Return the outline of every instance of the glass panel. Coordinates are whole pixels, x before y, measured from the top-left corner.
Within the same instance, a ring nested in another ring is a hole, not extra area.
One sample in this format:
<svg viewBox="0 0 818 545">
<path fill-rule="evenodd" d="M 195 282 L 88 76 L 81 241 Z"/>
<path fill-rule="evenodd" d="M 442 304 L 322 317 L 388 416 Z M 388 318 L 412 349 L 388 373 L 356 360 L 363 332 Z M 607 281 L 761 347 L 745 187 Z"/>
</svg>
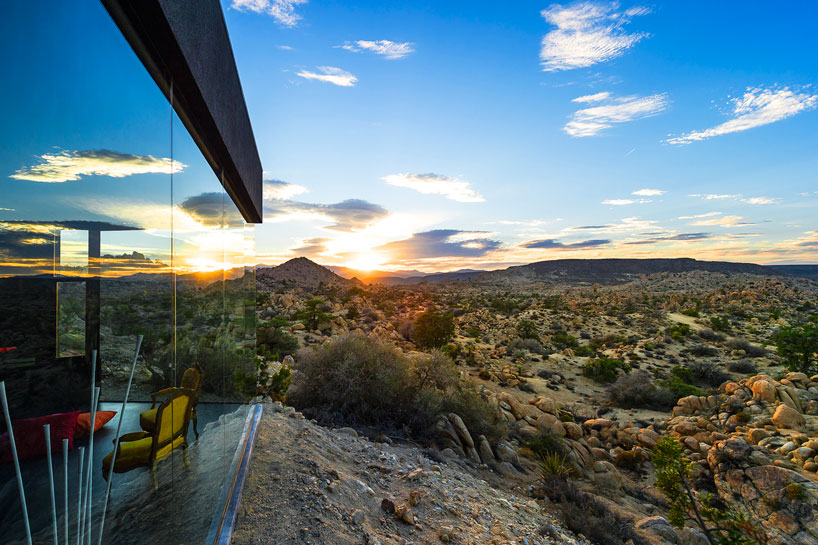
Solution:
<svg viewBox="0 0 818 545">
<path fill-rule="evenodd" d="M 86 282 L 57 282 L 57 358 L 84 356 L 85 352 L 86 316 Z"/>
</svg>

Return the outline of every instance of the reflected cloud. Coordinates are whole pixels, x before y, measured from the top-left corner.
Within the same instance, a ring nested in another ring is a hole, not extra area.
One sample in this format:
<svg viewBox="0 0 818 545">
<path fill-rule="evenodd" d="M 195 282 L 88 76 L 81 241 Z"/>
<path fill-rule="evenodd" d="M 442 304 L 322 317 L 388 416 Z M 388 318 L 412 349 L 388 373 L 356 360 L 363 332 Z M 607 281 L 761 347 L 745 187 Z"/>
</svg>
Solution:
<svg viewBox="0 0 818 545">
<path fill-rule="evenodd" d="M 82 177 L 96 175 L 118 178 L 139 174 L 168 174 L 182 172 L 187 165 L 169 158 L 158 158 L 148 155 L 138 155 L 126 154 L 103 149 L 78 151 L 67 150 L 54 153 L 41 155 L 39 164 L 22 167 L 9 177 L 16 179 L 46 183 L 59 183 L 78 180 Z"/>
</svg>

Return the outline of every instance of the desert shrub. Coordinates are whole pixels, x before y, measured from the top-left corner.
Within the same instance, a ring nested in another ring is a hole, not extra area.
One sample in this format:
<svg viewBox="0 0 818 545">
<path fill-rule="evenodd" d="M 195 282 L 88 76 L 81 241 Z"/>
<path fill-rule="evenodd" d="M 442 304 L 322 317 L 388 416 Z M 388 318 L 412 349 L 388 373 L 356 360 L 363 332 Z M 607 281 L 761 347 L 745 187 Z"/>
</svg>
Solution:
<svg viewBox="0 0 818 545">
<path fill-rule="evenodd" d="M 551 336 L 551 342 L 557 347 L 561 349 L 570 348 L 575 348 L 578 346 L 578 342 L 576 338 L 568 333 L 562 332 L 558 332 Z"/>
<path fill-rule="evenodd" d="M 714 356 L 718 354 L 718 350 L 716 348 L 709 346 L 705 344 L 699 344 L 692 347 L 689 351 L 691 355 L 698 357 L 709 357 Z"/>
<path fill-rule="evenodd" d="M 323 420 L 341 421 L 353 425 L 371 426 L 380 429 L 407 430 L 420 437 L 431 437 L 431 431 L 439 415 L 453 412 L 459 415 L 472 433 L 478 435 L 483 434 L 492 441 L 498 440 L 506 434 L 505 426 L 499 422 L 496 414 L 483 398 L 459 377 L 453 362 L 444 354 L 438 351 L 409 358 L 391 343 L 358 333 L 352 333 L 319 346 L 299 351 L 292 384 L 288 394 L 288 401 L 295 407 Z"/>
<path fill-rule="evenodd" d="M 529 339 L 538 340 L 539 336 L 536 325 L 532 321 L 523 319 L 519 321 L 517 328 L 518 335 L 523 339 Z"/>
<path fill-rule="evenodd" d="M 689 324 L 673 324 L 667 328 L 666 333 L 670 338 L 674 340 L 681 341 L 690 334 L 691 330 Z"/>
<path fill-rule="evenodd" d="M 781 358 L 783 363 L 789 370 L 803 372 L 809 374 L 815 370 L 818 365 L 816 358 L 818 351 L 818 320 L 811 319 L 811 321 L 800 325 L 789 325 L 782 327 L 774 337 L 778 354 Z"/>
<path fill-rule="evenodd" d="M 621 468 L 635 471 L 640 468 L 643 461 L 643 454 L 638 450 L 622 450 L 615 456 L 615 465 Z"/>
<path fill-rule="evenodd" d="M 710 318 L 711 329 L 715 331 L 728 332 L 731 330 L 731 325 L 730 320 L 726 317 L 719 317 L 715 316 Z"/>
<path fill-rule="evenodd" d="M 714 332 L 712 329 L 702 329 L 697 334 L 701 339 L 712 342 L 723 342 L 726 338 L 723 334 Z"/>
<path fill-rule="evenodd" d="M 608 396 L 612 403 L 623 408 L 644 408 L 656 410 L 668 410 L 674 406 L 678 398 L 671 392 L 665 389 L 657 387 L 648 372 L 636 370 L 621 377 L 608 389 Z"/>
<path fill-rule="evenodd" d="M 454 322 L 454 316 L 450 313 L 443 313 L 430 309 L 417 316 L 414 322 L 414 328 L 412 332 L 412 339 L 420 348 L 439 348 L 446 344 L 452 337 L 455 329 Z"/>
<path fill-rule="evenodd" d="M 732 350 L 743 350 L 748 357 L 763 357 L 767 355 L 767 350 L 763 347 L 751 344 L 748 340 L 742 337 L 737 337 L 729 340 L 725 345 Z"/>
<path fill-rule="evenodd" d="M 589 357 L 595 354 L 594 350 L 590 346 L 584 345 L 579 345 L 574 351 L 577 356 L 585 357 Z"/>
<path fill-rule="evenodd" d="M 570 477 L 576 475 L 576 469 L 568 462 L 566 457 L 557 453 L 552 453 L 540 457 L 538 470 L 541 478 L 546 479 L 551 476 L 564 477 Z"/>
<path fill-rule="evenodd" d="M 414 326 L 414 322 L 411 320 L 402 320 L 394 327 L 404 340 L 411 340 L 413 332 Z"/>
<path fill-rule="evenodd" d="M 541 433 L 533 437 L 526 439 L 522 442 L 522 446 L 529 448 L 537 457 L 543 457 L 554 454 L 563 456 L 567 454 L 568 448 L 565 442 L 561 437 L 548 433 Z"/>
<path fill-rule="evenodd" d="M 700 315 L 699 311 L 695 309 L 687 309 L 680 312 L 684 315 L 692 317 L 699 317 Z"/>
<path fill-rule="evenodd" d="M 525 339 L 516 339 L 511 342 L 509 346 L 512 351 L 522 350 L 526 350 L 532 353 L 542 355 L 546 355 L 548 352 L 538 340 L 529 338 Z"/>
<path fill-rule="evenodd" d="M 269 385 L 267 388 L 267 393 L 273 400 L 284 401 L 289 387 L 290 387 L 292 380 L 292 376 L 291 369 L 286 365 L 282 365 L 278 372 L 270 376 L 269 381 Z"/>
<path fill-rule="evenodd" d="M 481 337 L 482 333 L 478 328 L 474 327 L 468 327 L 465 331 L 465 335 L 472 338 L 478 339 Z"/>
<path fill-rule="evenodd" d="M 695 494 L 691 485 L 691 471 L 693 464 L 683 457 L 684 446 L 670 436 L 664 436 L 652 450 L 651 460 L 656 469 L 656 487 L 664 493 L 667 498 L 670 509 L 667 518 L 672 525 L 680 529 L 688 522 L 696 526 L 706 534 L 710 543 L 722 545 L 749 545 L 766 543 L 767 537 L 763 529 L 758 528 L 741 513 L 724 508 L 723 504 L 708 493 Z"/>
<path fill-rule="evenodd" d="M 676 375 L 673 375 L 666 380 L 660 382 L 661 386 L 673 393 L 677 400 L 682 397 L 693 395 L 699 396 L 704 395 L 704 392 L 699 388 L 684 381 L 683 379 Z"/>
<path fill-rule="evenodd" d="M 304 309 L 295 313 L 294 318 L 302 321 L 305 326 L 312 330 L 317 330 L 322 323 L 329 322 L 333 316 L 328 313 L 330 309 L 321 298 L 312 298 L 304 301 Z"/>
<path fill-rule="evenodd" d="M 410 362 L 396 346 L 359 334 L 352 334 L 311 349 L 304 349 L 298 352 L 296 368 L 298 372 L 291 387 L 289 401 L 297 408 L 319 408 L 337 412 L 352 422 L 373 423 L 385 418 L 406 418 L 399 412 L 408 406 L 413 395 L 409 388 L 410 376 Z"/>
<path fill-rule="evenodd" d="M 627 373 L 631 369 L 630 365 L 620 360 L 606 357 L 591 359 L 581 367 L 582 375 L 595 381 L 596 382 L 611 383 L 617 380 L 618 376 L 618 370 L 620 369 Z"/>
<path fill-rule="evenodd" d="M 560 517 L 567 528 L 575 533 L 581 533 L 592 542 L 598 545 L 622 545 L 629 541 L 635 545 L 646 545 L 650 543 L 635 531 L 631 522 L 622 518 L 615 513 L 606 505 L 592 495 L 581 491 L 573 481 L 562 476 L 554 475 L 544 475 L 541 481 L 540 490 L 542 494 L 558 505 L 560 512 Z"/>
<path fill-rule="evenodd" d="M 730 362 L 727 367 L 729 371 L 737 373 L 748 374 L 754 374 L 758 372 L 758 368 L 756 364 L 752 360 L 748 359 L 741 359 L 741 360 Z"/>
<path fill-rule="evenodd" d="M 289 323 L 284 317 L 277 317 L 259 325 L 256 331 L 256 350 L 257 354 L 263 356 L 269 360 L 277 360 L 282 357 L 294 354 L 298 348 L 298 342 L 296 338 L 288 334 L 283 328 Z"/>
<path fill-rule="evenodd" d="M 350 306 L 347 310 L 346 315 L 345 315 L 347 319 L 352 320 L 353 320 L 357 319 L 360 315 L 358 308 L 354 306 Z"/>
<path fill-rule="evenodd" d="M 703 383 L 713 387 L 717 387 L 726 381 L 730 380 L 730 376 L 725 372 L 721 368 L 718 364 L 708 361 L 696 361 L 685 364 L 685 368 L 690 372 L 693 380 L 687 382 L 692 382 Z"/>
</svg>

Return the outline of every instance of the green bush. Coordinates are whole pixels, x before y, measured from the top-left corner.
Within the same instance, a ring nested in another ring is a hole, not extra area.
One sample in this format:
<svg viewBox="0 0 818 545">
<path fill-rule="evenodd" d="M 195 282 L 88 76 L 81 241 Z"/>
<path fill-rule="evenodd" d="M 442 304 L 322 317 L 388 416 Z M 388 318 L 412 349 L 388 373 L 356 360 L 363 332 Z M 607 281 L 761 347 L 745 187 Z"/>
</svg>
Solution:
<svg viewBox="0 0 818 545">
<path fill-rule="evenodd" d="M 292 386 L 288 393 L 288 403 L 324 421 L 339 420 L 350 425 L 358 425 L 398 431 L 407 430 L 419 437 L 429 438 L 438 415 L 453 412 L 459 415 L 472 433 L 478 435 L 482 434 L 494 442 L 507 433 L 503 424 L 499 422 L 496 413 L 469 384 L 462 380 L 450 358 L 438 351 L 411 358 L 405 355 L 393 344 L 358 333 L 352 333 L 318 346 L 298 351 Z"/>
<path fill-rule="evenodd" d="M 602 358 L 592 359 L 583 365 L 581 369 L 583 376 L 590 378 L 596 382 L 609 383 L 613 383 L 619 377 L 618 370 L 620 369 L 627 373 L 632 369 L 630 365 L 618 359 L 604 357 Z"/>
<path fill-rule="evenodd" d="M 782 327 L 774 337 L 778 354 L 781 358 L 784 365 L 790 370 L 810 374 L 815 371 L 818 366 L 816 359 L 816 353 L 818 353 L 818 323 L 811 321 L 800 325 L 789 325 Z"/>
<path fill-rule="evenodd" d="M 543 457 L 554 454 L 562 456 L 568 454 L 568 448 L 565 442 L 561 437 L 547 433 L 543 433 L 527 439 L 522 442 L 523 446 L 531 450 L 537 457 Z"/>
<path fill-rule="evenodd" d="M 575 348 L 579 345 L 577 339 L 573 336 L 564 332 L 559 332 L 551 336 L 551 340 L 553 344 L 557 347 L 561 349 L 570 348 Z"/>
<path fill-rule="evenodd" d="M 422 348 L 439 348 L 449 342 L 453 336 L 455 331 L 454 318 L 451 313 L 442 313 L 430 308 L 416 317 L 414 321 L 414 326 L 412 330 L 412 338 L 417 345 Z"/>
<path fill-rule="evenodd" d="M 695 309 L 688 309 L 682 311 L 682 314 L 687 316 L 694 317 L 699 317 L 700 315 L 699 311 Z"/>
<path fill-rule="evenodd" d="M 677 399 L 691 395 L 702 396 L 705 392 L 693 385 L 686 383 L 683 379 L 673 374 L 669 379 L 660 382 L 662 386 L 672 392 Z"/>
<path fill-rule="evenodd" d="M 673 393 L 666 389 L 657 387 L 648 373 L 640 370 L 636 370 L 617 379 L 608 390 L 608 396 L 612 403 L 623 408 L 643 408 L 655 410 L 669 410 L 675 405 L 678 398 Z"/>
<path fill-rule="evenodd" d="M 517 331 L 520 338 L 524 339 L 528 339 L 539 340 L 539 336 L 538 331 L 536 325 L 532 321 L 523 319 L 518 322 Z"/>
<path fill-rule="evenodd" d="M 690 334 L 691 330 L 689 324 L 673 324 L 667 328 L 666 333 L 674 340 L 681 341 Z"/>
</svg>

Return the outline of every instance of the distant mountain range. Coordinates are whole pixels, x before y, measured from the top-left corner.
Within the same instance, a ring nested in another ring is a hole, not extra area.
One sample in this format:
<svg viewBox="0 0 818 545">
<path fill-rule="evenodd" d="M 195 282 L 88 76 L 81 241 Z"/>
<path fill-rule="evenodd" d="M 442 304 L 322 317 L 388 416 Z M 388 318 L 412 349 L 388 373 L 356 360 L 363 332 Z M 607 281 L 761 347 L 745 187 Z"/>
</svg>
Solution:
<svg viewBox="0 0 818 545">
<path fill-rule="evenodd" d="M 513 284 L 540 281 L 559 283 L 572 282 L 607 283 L 625 282 L 643 275 L 658 273 L 680 273 L 694 271 L 704 271 L 728 274 L 781 275 L 804 277 L 818 280 L 818 265 L 786 265 L 764 266 L 755 264 L 711 261 L 701 261 L 689 258 L 659 259 L 570 259 L 543 261 L 494 271 L 462 270 L 450 272 L 425 274 L 419 271 L 367 272 L 357 271 L 343 267 L 323 267 L 306 258 L 295 258 L 275 267 L 259 267 L 256 278 L 262 283 L 292 283 L 305 287 L 316 287 L 321 283 L 328 285 L 347 286 L 379 283 L 385 285 L 413 285 L 423 283 L 439 283 L 449 281 L 467 281 L 478 284 L 490 283 Z"/>
</svg>

